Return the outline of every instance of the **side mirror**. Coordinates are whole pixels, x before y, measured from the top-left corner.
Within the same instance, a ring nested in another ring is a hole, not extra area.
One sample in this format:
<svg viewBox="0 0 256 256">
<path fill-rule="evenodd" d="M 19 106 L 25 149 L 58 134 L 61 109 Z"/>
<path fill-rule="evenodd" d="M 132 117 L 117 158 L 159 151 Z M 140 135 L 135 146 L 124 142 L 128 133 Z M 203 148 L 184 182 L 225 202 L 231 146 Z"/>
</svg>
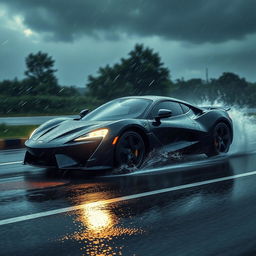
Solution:
<svg viewBox="0 0 256 256">
<path fill-rule="evenodd" d="M 164 109 L 160 109 L 158 112 L 158 114 L 155 118 L 156 121 L 159 122 L 160 122 L 160 119 L 167 118 L 171 117 L 172 115 L 172 111 L 170 110 Z"/>
<path fill-rule="evenodd" d="M 80 119 L 87 115 L 88 114 L 90 110 L 89 109 L 85 109 L 81 111 L 79 115 L 80 115 Z"/>
</svg>

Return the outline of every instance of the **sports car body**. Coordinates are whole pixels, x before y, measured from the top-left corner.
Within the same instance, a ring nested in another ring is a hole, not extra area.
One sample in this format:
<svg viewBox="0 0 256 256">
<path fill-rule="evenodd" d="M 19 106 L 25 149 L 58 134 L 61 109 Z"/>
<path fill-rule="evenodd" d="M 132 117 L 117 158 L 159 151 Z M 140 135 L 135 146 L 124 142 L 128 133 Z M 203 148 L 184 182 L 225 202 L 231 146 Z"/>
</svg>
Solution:
<svg viewBox="0 0 256 256">
<path fill-rule="evenodd" d="M 227 109 L 210 107 L 198 107 L 183 101 L 167 97 L 151 96 L 135 96 L 115 99 L 99 107 L 91 112 L 87 110 L 82 111 L 79 118 L 56 118 L 43 124 L 35 130 L 25 144 L 27 149 L 24 160 L 24 164 L 51 168 L 68 169 L 81 169 L 88 170 L 109 169 L 123 165 L 140 167 L 148 153 L 155 149 L 160 149 L 166 152 L 180 152 L 184 154 L 205 154 L 212 156 L 228 152 L 233 138 L 233 130 L 232 121 L 228 114 Z"/>
</svg>

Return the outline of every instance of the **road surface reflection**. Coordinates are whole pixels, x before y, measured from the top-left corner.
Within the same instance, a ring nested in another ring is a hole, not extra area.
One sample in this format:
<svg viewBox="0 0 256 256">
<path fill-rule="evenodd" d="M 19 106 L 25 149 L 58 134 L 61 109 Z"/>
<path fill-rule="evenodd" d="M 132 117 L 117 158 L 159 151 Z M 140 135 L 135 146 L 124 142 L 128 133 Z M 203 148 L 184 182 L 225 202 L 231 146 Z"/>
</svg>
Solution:
<svg viewBox="0 0 256 256">
<path fill-rule="evenodd" d="M 208 207 L 208 201 L 214 201 L 219 202 L 220 197 L 224 200 L 232 195 L 234 181 L 231 180 L 220 183 L 197 187 L 192 190 L 188 189 L 167 193 L 163 196 L 159 197 L 156 196 L 116 203 L 105 203 L 104 198 L 113 198 L 120 197 L 119 191 L 124 189 L 131 194 L 131 188 L 138 192 L 139 188 L 149 190 L 156 188 L 156 184 L 162 188 L 200 180 L 211 179 L 233 175 L 233 169 L 228 161 L 211 166 L 208 166 L 207 170 L 197 169 L 193 171 L 174 173 L 151 177 L 134 176 L 118 179 L 108 180 L 109 187 L 114 184 L 120 189 L 109 191 L 102 191 L 94 193 L 92 202 L 90 197 L 87 197 L 88 201 L 84 201 L 86 197 L 82 192 L 69 200 L 76 204 L 84 202 L 84 207 L 78 211 L 69 213 L 73 220 L 75 231 L 70 232 L 60 239 L 63 242 L 73 241 L 80 244 L 81 255 L 102 256 L 123 255 L 125 251 L 129 249 L 126 245 L 128 238 L 134 239 L 134 236 L 145 236 L 151 232 L 151 227 L 155 227 L 154 221 L 165 213 L 170 216 L 177 217 L 181 214 L 192 213 L 195 209 Z M 143 221 L 134 223 L 131 220 L 135 215 L 140 217 Z M 80 184 L 80 189 L 87 184 Z M 107 185 L 106 181 L 102 184 Z M 135 240 L 140 242 L 140 239 Z"/>
<path fill-rule="evenodd" d="M 119 223 L 119 217 L 115 213 L 113 208 L 110 208 L 100 202 L 96 202 L 98 203 L 84 205 L 84 208 L 75 213 L 73 221 L 78 230 L 66 236 L 61 239 L 63 241 L 67 240 L 71 240 L 79 242 L 81 251 L 81 255 L 100 256 L 107 256 L 122 255 L 122 250 L 123 246 L 120 246 L 120 242 L 116 243 L 117 240 L 125 237 L 138 234 L 142 234 L 144 232 L 138 228 L 125 227 Z"/>
</svg>

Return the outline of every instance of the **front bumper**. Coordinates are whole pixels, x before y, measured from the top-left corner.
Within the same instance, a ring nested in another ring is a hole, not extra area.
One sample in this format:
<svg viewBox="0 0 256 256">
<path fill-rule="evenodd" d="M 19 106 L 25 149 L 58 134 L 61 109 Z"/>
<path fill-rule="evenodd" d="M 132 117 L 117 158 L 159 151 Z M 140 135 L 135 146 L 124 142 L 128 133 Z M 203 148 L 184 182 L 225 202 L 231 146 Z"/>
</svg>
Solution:
<svg viewBox="0 0 256 256">
<path fill-rule="evenodd" d="M 77 143 L 68 144 L 60 145 L 61 146 L 44 143 L 46 144 L 40 144 L 36 142 L 28 139 L 25 143 L 27 150 L 24 160 L 24 164 L 32 165 L 34 166 L 50 168 L 67 169 L 77 169 L 86 170 L 103 169 L 107 169 L 112 168 L 113 164 L 113 147 L 109 146 L 106 141 L 98 140 L 94 140 Z"/>
</svg>

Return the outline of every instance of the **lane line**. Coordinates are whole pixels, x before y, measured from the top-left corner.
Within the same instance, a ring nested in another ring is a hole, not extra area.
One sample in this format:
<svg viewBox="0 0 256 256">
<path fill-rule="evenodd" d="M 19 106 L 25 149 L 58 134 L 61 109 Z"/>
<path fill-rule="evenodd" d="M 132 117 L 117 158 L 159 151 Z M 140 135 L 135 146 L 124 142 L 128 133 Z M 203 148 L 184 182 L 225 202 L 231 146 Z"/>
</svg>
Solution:
<svg viewBox="0 0 256 256">
<path fill-rule="evenodd" d="M 10 162 L 0 163 L 0 166 L 9 165 L 20 164 L 24 162 L 22 161 L 13 161 L 15 162 Z"/>
<path fill-rule="evenodd" d="M 256 175 L 256 171 L 255 171 L 229 176 L 198 182 L 187 184 L 156 190 L 135 194 L 109 199 L 104 200 L 96 202 L 82 204 L 75 206 L 63 208 L 47 211 L 16 217 L 0 220 L 0 226 L 35 219 L 54 215 L 78 210 L 82 209 L 86 206 L 87 207 L 96 207 L 119 202 L 134 199 L 165 193 L 185 189 L 201 186 L 209 184 L 216 183 L 249 176 Z"/>
</svg>

